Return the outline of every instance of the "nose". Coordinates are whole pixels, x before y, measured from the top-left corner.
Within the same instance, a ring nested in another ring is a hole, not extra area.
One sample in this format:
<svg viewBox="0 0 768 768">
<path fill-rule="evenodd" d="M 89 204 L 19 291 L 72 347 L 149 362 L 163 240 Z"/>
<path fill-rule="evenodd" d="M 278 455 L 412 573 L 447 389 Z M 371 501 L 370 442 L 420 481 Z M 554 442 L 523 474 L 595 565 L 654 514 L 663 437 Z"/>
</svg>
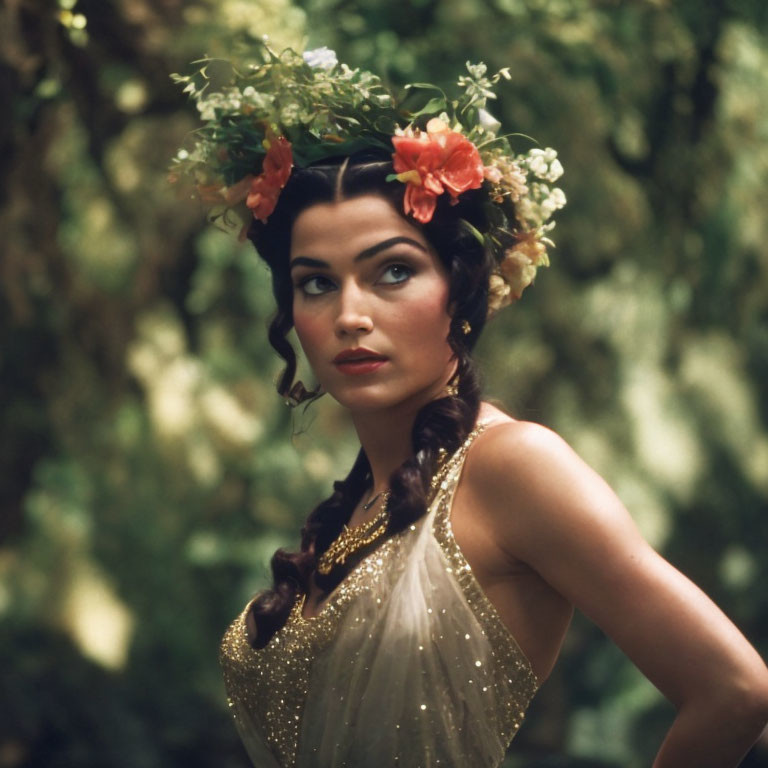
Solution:
<svg viewBox="0 0 768 768">
<path fill-rule="evenodd" d="M 337 336 L 352 335 L 362 333 L 370 333 L 373 328 L 373 322 L 367 300 L 363 291 L 357 285 L 344 285 L 339 292 L 339 303 L 338 312 L 335 323 L 335 329 Z"/>
</svg>

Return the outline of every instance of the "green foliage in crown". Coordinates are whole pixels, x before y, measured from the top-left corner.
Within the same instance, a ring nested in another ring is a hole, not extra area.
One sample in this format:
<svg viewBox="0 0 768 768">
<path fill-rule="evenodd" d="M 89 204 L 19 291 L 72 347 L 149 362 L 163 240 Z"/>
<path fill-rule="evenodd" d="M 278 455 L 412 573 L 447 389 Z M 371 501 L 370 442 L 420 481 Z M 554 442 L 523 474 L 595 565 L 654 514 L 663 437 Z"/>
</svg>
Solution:
<svg viewBox="0 0 768 768">
<path fill-rule="evenodd" d="M 292 145 L 294 163 L 302 167 L 335 155 L 345 155 L 373 145 L 391 150 L 390 138 L 400 118 L 393 97 L 374 74 L 337 63 L 332 53 L 327 58 L 303 56 L 288 48 L 278 55 L 263 43 L 257 52 L 260 56 L 232 61 L 205 58 L 195 63 L 200 67 L 191 75 L 172 75 L 174 81 L 184 85 L 206 124 L 195 133 L 196 144 L 191 152 L 181 150 L 174 162 L 175 170 L 192 175 L 197 182 L 207 184 L 220 181 L 229 186 L 261 166 L 266 152 L 264 142 L 268 135 L 284 136 Z"/>
<path fill-rule="evenodd" d="M 431 117 L 448 117 L 449 124 L 460 127 L 465 136 L 476 145 L 489 141 L 506 141 L 495 137 L 493 119 L 482 114 L 488 99 L 496 99 L 493 87 L 501 77 L 510 78 L 507 68 L 488 78 L 485 64 L 467 64 L 468 73 L 459 78 L 460 95 L 451 101 L 439 87 L 426 83 L 407 84 L 404 97 L 399 102 L 376 74 L 338 62 L 334 53 L 325 48 L 300 54 L 289 48 L 278 54 L 263 41 L 255 51 L 228 60 L 205 58 L 192 62 L 198 69 L 189 75 L 170 75 L 194 101 L 205 125 L 194 133 L 194 149 L 181 149 L 173 162 L 174 172 L 190 176 L 196 183 L 209 184 L 220 181 L 229 186 L 260 167 L 267 150 L 263 144 L 268 135 L 284 136 L 291 143 L 295 165 L 302 167 L 330 157 L 350 154 L 373 146 L 392 152 L 391 138 L 397 129 L 413 124 L 425 125 Z"/>
</svg>

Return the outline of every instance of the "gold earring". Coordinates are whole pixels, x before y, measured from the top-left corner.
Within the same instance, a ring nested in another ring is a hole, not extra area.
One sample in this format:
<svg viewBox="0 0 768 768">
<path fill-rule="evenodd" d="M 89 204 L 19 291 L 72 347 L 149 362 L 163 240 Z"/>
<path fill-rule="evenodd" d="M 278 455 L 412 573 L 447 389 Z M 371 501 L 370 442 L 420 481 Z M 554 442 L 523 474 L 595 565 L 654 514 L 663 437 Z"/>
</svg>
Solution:
<svg viewBox="0 0 768 768">
<path fill-rule="evenodd" d="M 471 331 L 471 326 L 467 319 L 463 319 L 461 324 L 461 328 L 464 335 L 468 335 Z"/>
<path fill-rule="evenodd" d="M 453 397 L 457 397 L 459 393 L 459 378 L 456 373 L 453 378 L 446 385 L 444 390 L 447 396 Z"/>
</svg>

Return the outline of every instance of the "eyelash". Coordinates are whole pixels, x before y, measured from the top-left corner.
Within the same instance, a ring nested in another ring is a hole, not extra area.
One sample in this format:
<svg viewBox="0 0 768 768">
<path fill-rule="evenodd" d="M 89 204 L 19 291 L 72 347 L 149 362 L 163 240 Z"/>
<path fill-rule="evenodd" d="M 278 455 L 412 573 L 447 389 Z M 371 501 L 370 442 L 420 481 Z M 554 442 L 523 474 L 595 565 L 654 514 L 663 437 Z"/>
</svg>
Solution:
<svg viewBox="0 0 768 768">
<path fill-rule="evenodd" d="M 318 293 L 311 293 L 306 290 L 306 286 L 314 280 L 324 280 L 330 283 L 333 281 L 323 275 L 309 275 L 297 281 L 297 286 L 307 298 L 315 298 L 324 295 L 328 291 L 322 291 Z M 403 279 L 390 282 L 384 282 L 383 285 L 393 286 L 400 285 L 408 281 L 415 271 L 412 267 L 402 263 L 394 262 L 385 266 L 383 270 L 382 275 L 394 268 L 404 270 L 406 275 Z"/>
</svg>

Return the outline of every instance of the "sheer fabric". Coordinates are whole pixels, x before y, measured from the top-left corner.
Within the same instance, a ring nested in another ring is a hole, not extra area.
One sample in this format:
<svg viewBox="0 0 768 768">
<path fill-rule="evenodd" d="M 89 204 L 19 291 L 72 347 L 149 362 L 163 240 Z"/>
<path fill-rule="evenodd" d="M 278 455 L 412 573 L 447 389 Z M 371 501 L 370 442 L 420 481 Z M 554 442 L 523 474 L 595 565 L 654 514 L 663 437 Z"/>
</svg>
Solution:
<svg viewBox="0 0 768 768">
<path fill-rule="evenodd" d="M 320 615 L 310 619 L 302 618 L 303 597 L 296 601 L 289 620 L 264 649 L 255 650 L 248 644 L 245 620 L 250 604 L 232 624 L 222 640 L 221 658 L 229 700 L 240 735 L 255 766 L 273 768 L 333 768 L 351 766 L 422 768 L 464 766 L 496 768 L 500 764 L 538 685 L 530 664 L 481 589 L 453 537 L 450 525 L 450 508 L 469 445 L 485 426 L 481 423 L 446 465 L 437 480 L 437 493 L 426 515 L 409 529 L 389 539 L 359 563 L 328 598 Z"/>
</svg>

